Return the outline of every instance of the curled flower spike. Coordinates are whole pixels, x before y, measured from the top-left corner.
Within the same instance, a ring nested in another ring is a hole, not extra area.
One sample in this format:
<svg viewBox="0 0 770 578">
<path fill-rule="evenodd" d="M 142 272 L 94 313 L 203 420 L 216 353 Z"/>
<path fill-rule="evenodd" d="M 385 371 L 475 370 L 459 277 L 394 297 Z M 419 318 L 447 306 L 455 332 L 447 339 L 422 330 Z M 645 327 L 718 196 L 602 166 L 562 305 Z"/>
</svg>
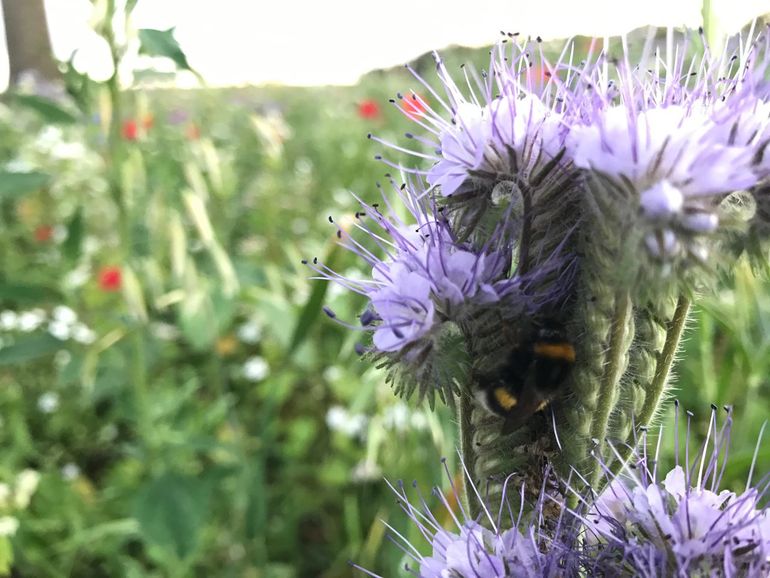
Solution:
<svg viewBox="0 0 770 578">
<path fill-rule="evenodd" d="M 564 143 L 568 128 L 562 111 L 568 89 L 558 78 L 547 73 L 545 82 L 533 72 L 533 52 L 539 62 L 538 70 L 556 70 L 561 64 L 550 64 L 537 46 L 511 43 L 510 50 L 502 43 L 491 51 L 489 71 L 476 76 L 464 69 L 466 87 L 462 90 L 453 79 L 439 56 L 435 56 L 441 93 L 408 67 L 438 105 L 434 109 L 414 93 L 399 98 L 416 98 L 422 103 L 424 111 L 419 117 L 409 116 L 419 127 L 419 131 L 407 133 L 407 137 L 420 143 L 425 152 L 401 147 L 376 137 L 371 138 L 393 149 L 433 163 L 428 170 L 405 167 L 378 155 L 379 159 L 404 171 L 424 176 L 430 186 L 446 199 L 452 199 L 447 205 L 455 219 L 460 221 L 463 235 L 474 234 L 489 210 L 493 221 L 500 216 L 499 208 L 514 204 L 523 196 L 526 204 L 533 204 L 531 188 L 542 186 L 548 176 L 552 185 L 562 191 L 566 202 L 572 191 L 556 178 L 570 168 L 564 156 Z M 497 186 L 507 182 L 509 186 Z"/>
<path fill-rule="evenodd" d="M 356 235 L 341 232 L 342 245 L 367 262 L 372 270 L 371 280 L 357 280 L 344 277 L 315 260 L 310 265 L 322 278 L 333 281 L 368 298 L 369 304 L 361 319 L 361 329 L 373 332 L 373 353 L 394 370 L 391 377 L 397 379 L 395 364 L 400 362 L 408 370 L 412 368 L 411 379 L 418 378 L 420 399 L 427 397 L 432 402 L 433 390 L 438 389 L 445 400 L 452 404 L 451 375 L 447 371 L 457 363 L 443 364 L 438 355 L 462 359 L 462 351 L 445 351 L 457 336 L 457 324 L 462 324 L 476 309 L 497 303 L 523 286 L 520 281 L 508 278 L 511 250 L 500 235 L 481 249 L 457 240 L 450 225 L 425 193 L 408 186 L 400 187 L 392 182 L 399 199 L 409 208 L 413 222 L 405 222 L 392 212 L 386 216 L 380 212 L 378 205 L 370 206 L 362 202 L 354 227 L 368 238 L 368 243 L 356 241 Z M 372 244 L 385 256 L 380 257 L 369 248 Z M 400 393 L 411 393 L 409 386 Z M 384 203 L 389 204 L 388 198 L 383 194 Z"/>
<path fill-rule="evenodd" d="M 758 78 L 767 66 L 766 40 L 759 39 L 733 56 L 686 60 L 684 48 L 668 69 L 658 58 L 654 70 L 632 69 L 626 60 L 616 64 L 617 80 L 606 77 L 607 64 L 601 61 L 586 71 L 579 82 L 591 87 L 593 94 L 590 105 L 583 101 L 572 108 L 579 120 L 572 124 L 566 146 L 575 164 L 609 181 L 610 186 L 589 186 L 589 192 L 600 197 L 599 206 L 613 204 L 633 243 L 639 241 L 653 261 L 705 263 L 713 246 L 708 239 L 723 228 L 721 203 L 729 194 L 754 186 L 767 171 L 764 165 L 764 149 L 770 139 L 767 114 L 766 91 L 759 88 Z"/>
<path fill-rule="evenodd" d="M 541 501 L 532 517 L 524 518 L 521 512 L 515 514 L 508 503 L 507 480 L 500 504 L 485 504 L 480 492 L 469 476 L 465 483 L 482 503 L 482 513 L 479 519 L 473 519 L 462 505 L 458 491 L 446 466 L 446 461 L 442 459 L 451 484 L 451 495 L 446 497 L 439 488 L 434 488 L 433 494 L 445 508 L 453 523 L 454 528 L 446 529 L 432 512 L 426 500 L 418 493 L 417 506 L 412 503 L 402 483 L 391 486 L 401 507 L 431 547 L 431 555 L 422 555 L 419 548 L 389 526 L 393 534 L 392 539 L 410 560 L 406 567 L 407 571 L 420 578 L 499 578 L 513 577 L 522 578 L 544 578 L 576 575 L 580 564 L 578 552 L 577 532 L 561 518 L 547 532 L 539 525 L 543 517 L 538 513 L 546 504 Z M 356 568 L 371 576 L 377 575 L 354 564 Z M 470 475 L 464 467 L 465 476 Z"/>
<path fill-rule="evenodd" d="M 658 472 L 658 454 L 651 460 L 645 451 L 635 455 L 620 476 L 614 476 L 606 469 L 609 484 L 590 506 L 585 517 L 586 539 L 590 544 L 601 544 L 615 552 L 616 557 L 608 556 L 603 560 L 618 572 L 629 572 L 636 576 L 765 576 L 770 570 L 770 509 L 760 506 L 768 488 L 767 478 L 752 488 L 750 474 L 746 490 L 741 494 L 719 488 L 726 463 L 732 420 L 729 413 L 721 429 L 717 430 L 714 407 L 707 440 L 692 460 L 689 454 L 689 443 L 685 447 L 685 460 L 676 455 L 676 466 L 662 478 Z M 688 411 L 687 425 L 688 435 L 690 415 Z M 709 441 L 713 444 L 709 454 Z"/>
</svg>

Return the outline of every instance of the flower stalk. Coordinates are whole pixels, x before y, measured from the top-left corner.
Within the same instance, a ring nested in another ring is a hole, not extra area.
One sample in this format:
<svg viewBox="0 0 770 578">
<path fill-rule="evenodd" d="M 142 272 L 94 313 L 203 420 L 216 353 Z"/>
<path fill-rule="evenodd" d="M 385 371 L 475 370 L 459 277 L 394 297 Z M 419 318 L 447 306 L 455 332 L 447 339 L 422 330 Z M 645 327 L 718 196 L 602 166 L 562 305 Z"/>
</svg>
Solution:
<svg viewBox="0 0 770 578">
<path fill-rule="evenodd" d="M 605 441 L 607 437 L 611 413 L 615 410 L 619 395 L 619 385 L 626 368 L 629 349 L 633 334 L 633 322 L 631 301 L 627 291 L 622 291 L 615 297 L 615 312 L 613 317 L 608 348 L 604 364 L 604 373 L 598 385 L 598 400 L 591 427 L 591 439 L 596 441 L 598 451 L 601 456 L 604 452 Z M 594 471 L 593 480 L 594 485 L 598 481 L 600 473 L 597 467 Z"/>
</svg>

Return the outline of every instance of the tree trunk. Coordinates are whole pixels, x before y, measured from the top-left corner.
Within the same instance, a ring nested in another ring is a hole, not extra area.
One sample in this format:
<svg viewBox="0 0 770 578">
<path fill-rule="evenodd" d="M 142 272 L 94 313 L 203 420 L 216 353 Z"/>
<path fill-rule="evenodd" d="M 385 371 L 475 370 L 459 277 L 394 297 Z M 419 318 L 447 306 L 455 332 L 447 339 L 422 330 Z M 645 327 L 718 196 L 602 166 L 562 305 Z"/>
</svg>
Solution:
<svg viewBox="0 0 770 578">
<path fill-rule="evenodd" d="M 2 7 L 6 33 L 10 72 L 10 86 L 16 85 L 23 71 L 34 71 L 43 78 L 49 80 L 55 80 L 61 76 L 52 53 L 44 5 L 44 0 L 2 0 Z"/>
</svg>

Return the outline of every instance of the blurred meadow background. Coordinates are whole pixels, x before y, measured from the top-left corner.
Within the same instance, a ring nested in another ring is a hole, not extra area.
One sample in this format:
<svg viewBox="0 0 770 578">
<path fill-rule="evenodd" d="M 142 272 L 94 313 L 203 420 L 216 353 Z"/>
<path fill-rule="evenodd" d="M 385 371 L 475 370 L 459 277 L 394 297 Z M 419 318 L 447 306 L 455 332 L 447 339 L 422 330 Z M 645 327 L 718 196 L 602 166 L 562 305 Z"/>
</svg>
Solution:
<svg viewBox="0 0 770 578">
<path fill-rule="evenodd" d="M 334 86 L 335 77 L 312 81 L 326 86 L 211 87 L 173 30 L 136 25 L 143 2 L 87 1 L 89 31 L 107 51 L 108 75 L 78 65 L 79 51 L 53 61 L 50 47 L 34 68 L 18 66 L 19 40 L 8 21 L 23 2 L 4 1 L 11 84 L 0 107 L 0 576 L 130 576 L 336 577 L 352 575 L 351 559 L 386 576 L 399 575 L 403 553 L 387 542 L 387 525 L 415 537 L 384 480 L 417 480 L 429 502 L 431 485 L 449 486 L 440 458 L 446 456 L 450 475 L 458 476 L 454 417 L 446 409 L 408 406 L 393 396 L 380 371 L 363 363 L 354 350 L 361 336 L 331 321 L 321 311 L 327 304 L 343 319 L 354 320 L 364 303 L 337 288 L 314 280 L 301 260 L 318 256 L 351 275 L 365 274 L 361 263 L 339 249 L 329 214 L 343 224 L 357 209 L 352 192 L 373 203 L 387 167 L 372 158 L 379 150 L 367 132 L 402 143 L 413 105 L 411 100 L 388 100 L 419 85 L 401 66 L 367 73 L 353 84 Z M 734 277 L 703 298 L 693 314 L 674 394 L 693 415 L 693 436 L 705 436 L 712 403 L 736 408 L 726 487 L 743 490 L 760 429 L 770 413 L 770 284 L 740 261 Z M 443 50 L 451 71 L 464 62 L 483 69 L 488 47 Z M 416 69 L 431 79 L 432 58 L 411 47 Z M 493 14 L 485 38 L 514 24 Z M 760 447 L 758 472 L 770 470 L 770 442 Z M 260 59 L 240 56 L 239 69 L 260 69 Z M 308 53 L 320 39 L 294 39 Z M 206 39 L 198 37 L 197 51 L 205 51 Z M 390 30 L 392 45 L 404 44 Z M 350 43 L 350 52 L 368 48 Z"/>
</svg>

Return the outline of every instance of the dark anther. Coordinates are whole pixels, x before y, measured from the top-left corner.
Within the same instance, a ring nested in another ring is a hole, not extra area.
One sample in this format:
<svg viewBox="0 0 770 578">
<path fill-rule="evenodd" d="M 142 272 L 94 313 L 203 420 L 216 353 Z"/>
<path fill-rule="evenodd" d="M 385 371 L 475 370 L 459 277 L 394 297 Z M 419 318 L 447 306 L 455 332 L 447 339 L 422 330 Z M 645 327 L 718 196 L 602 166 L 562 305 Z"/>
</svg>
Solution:
<svg viewBox="0 0 770 578">
<path fill-rule="evenodd" d="M 543 42 L 542 41 L 541 35 L 540 37 L 539 34 L 536 38 L 536 41 L 539 43 Z"/>
<path fill-rule="evenodd" d="M 305 259 L 302 259 L 301 263 L 304 265 L 307 265 L 308 263 L 309 262 Z"/>
<path fill-rule="evenodd" d="M 313 263 L 314 265 L 318 263 L 318 258 L 316 257 L 313 258 Z"/>
<path fill-rule="evenodd" d="M 336 318 L 336 315 L 329 307 L 325 306 L 323 308 L 324 313 L 329 317 L 333 319 Z"/>
<path fill-rule="evenodd" d="M 333 219 L 331 215 L 330 216 L 329 214 L 328 219 L 330 223 L 334 223 Z"/>
<path fill-rule="evenodd" d="M 360 317 L 360 321 L 362 326 L 368 326 L 372 324 L 377 318 L 376 314 L 372 311 L 368 309 L 362 313 Z"/>
<path fill-rule="evenodd" d="M 367 139 L 371 139 L 372 137 L 372 133 L 368 133 L 367 135 Z"/>
<path fill-rule="evenodd" d="M 337 238 L 341 239 L 342 235 L 342 231 L 340 230 L 338 230 L 336 234 L 337 236 Z"/>
</svg>

